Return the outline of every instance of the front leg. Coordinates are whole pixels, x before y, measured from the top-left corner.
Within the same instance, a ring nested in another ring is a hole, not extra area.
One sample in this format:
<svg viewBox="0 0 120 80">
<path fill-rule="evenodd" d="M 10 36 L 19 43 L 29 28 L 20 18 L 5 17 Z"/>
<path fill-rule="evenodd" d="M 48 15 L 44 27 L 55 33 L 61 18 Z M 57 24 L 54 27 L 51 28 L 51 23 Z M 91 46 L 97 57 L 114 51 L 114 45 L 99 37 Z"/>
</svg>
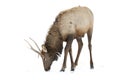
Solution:
<svg viewBox="0 0 120 80">
<path fill-rule="evenodd" d="M 82 39 L 79 37 L 75 40 L 77 40 L 78 46 L 78 51 L 75 62 L 75 66 L 79 65 L 78 64 L 78 60 L 82 49 L 83 45 Z"/>
<path fill-rule="evenodd" d="M 69 49 L 70 45 L 68 43 L 65 48 L 65 49 L 64 53 L 65 51 L 64 55 L 64 59 L 61 71 L 63 71 L 64 73 L 66 66 L 67 57 L 70 47 Z"/>
<path fill-rule="evenodd" d="M 65 49 L 64 53 L 65 51 L 64 55 L 64 59 L 61 71 L 65 71 L 67 58 L 68 52 L 70 51 L 72 42 L 74 38 L 73 36 L 69 36 L 67 39 L 67 43 L 65 47 Z"/>
<path fill-rule="evenodd" d="M 68 53 L 66 49 L 68 48 L 66 46 L 65 51 L 63 64 L 61 70 L 62 71 L 64 72 L 66 67 L 66 62 Z"/>
<path fill-rule="evenodd" d="M 71 71 L 74 71 L 75 65 L 73 61 L 72 50 L 72 49 L 71 47 L 69 51 L 71 63 Z"/>
</svg>

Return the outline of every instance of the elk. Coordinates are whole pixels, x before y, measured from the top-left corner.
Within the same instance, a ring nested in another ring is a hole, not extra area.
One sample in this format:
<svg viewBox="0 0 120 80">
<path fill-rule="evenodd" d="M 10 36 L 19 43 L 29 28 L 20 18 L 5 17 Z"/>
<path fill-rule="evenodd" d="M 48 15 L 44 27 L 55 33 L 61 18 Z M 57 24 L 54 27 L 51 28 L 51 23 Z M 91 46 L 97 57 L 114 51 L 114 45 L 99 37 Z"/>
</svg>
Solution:
<svg viewBox="0 0 120 80">
<path fill-rule="evenodd" d="M 92 55 L 92 48 L 91 41 L 93 29 L 93 14 L 91 10 L 87 7 L 78 6 L 67 10 L 60 12 L 58 16 L 56 18 L 48 32 L 47 37 L 46 35 L 46 40 L 42 46 L 42 50 L 40 50 L 39 46 L 37 44 L 34 40 L 30 38 L 35 44 L 38 49 L 39 50 L 34 49 L 28 41 L 27 42 L 32 50 L 37 53 L 41 56 L 43 62 L 44 68 L 45 71 L 49 71 L 51 67 L 52 62 L 56 60 L 57 60 L 59 55 L 62 54 L 63 44 L 64 40 L 66 43 L 66 45 L 64 51 L 64 57 L 63 64 L 61 70 L 61 71 L 65 71 L 66 66 L 66 62 L 68 53 L 69 53 L 71 61 L 71 70 L 74 71 L 74 68 L 78 65 L 78 61 L 82 47 L 83 47 L 82 36 L 83 38 L 85 34 L 87 34 L 88 40 L 88 46 L 90 54 L 90 68 L 92 69 L 94 68 L 93 64 Z M 77 55 L 74 63 L 72 53 L 72 48 L 71 46 L 74 39 L 76 39 L 78 44 L 78 50 Z"/>
</svg>

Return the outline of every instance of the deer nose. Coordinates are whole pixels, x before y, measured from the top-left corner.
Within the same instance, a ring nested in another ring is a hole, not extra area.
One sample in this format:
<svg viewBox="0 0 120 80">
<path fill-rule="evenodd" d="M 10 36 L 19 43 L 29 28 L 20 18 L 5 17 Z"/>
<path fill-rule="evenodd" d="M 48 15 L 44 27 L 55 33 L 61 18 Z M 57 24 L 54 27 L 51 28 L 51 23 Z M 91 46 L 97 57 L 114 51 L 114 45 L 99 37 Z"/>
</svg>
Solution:
<svg viewBox="0 0 120 80">
<path fill-rule="evenodd" d="M 49 71 L 50 70 L 50 66 L 49 68 L 46 68 L 45 71 Z"/>
</svg>

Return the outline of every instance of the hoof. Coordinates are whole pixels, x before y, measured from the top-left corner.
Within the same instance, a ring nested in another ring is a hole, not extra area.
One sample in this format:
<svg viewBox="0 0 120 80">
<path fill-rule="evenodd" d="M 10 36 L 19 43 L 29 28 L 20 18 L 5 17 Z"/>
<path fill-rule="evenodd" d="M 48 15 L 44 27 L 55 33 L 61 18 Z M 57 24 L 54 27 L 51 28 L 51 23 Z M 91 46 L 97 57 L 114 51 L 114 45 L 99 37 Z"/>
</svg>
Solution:
<svg viewBox="0 0 120 80">
<path fill-rule="evenodd" d="M 92 65 L 89 67 L 92 69 L 94 69 L 94 66 Z"/>
<path fill-rule="evenodd" d="M 60 71 L 63 72 L 65 71 L 66 66 L 63 66 Z"/>
<path fill-rule="evenodd" d="M 73 67 L 71 67 L 71 71 L 74 71 L 75 70 L 75 66 Z"/>
<path fill-rule="evenodd" d="M 61 69 L 60 72 L 64 72 L 66 70 Z"/>
<path fill-rule="evenodd" d="M 71 71 L 74 71 L 76 69 L 72 68 Z"/>
</svg>

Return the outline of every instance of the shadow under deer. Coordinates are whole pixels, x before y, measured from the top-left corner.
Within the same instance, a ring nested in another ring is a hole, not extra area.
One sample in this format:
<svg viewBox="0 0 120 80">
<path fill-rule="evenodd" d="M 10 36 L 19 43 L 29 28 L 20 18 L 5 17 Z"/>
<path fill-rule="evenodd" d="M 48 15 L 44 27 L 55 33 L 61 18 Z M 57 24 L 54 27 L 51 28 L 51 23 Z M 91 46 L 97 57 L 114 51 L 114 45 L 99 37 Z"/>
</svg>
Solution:
<svg viewBox="0 0 120 80">
<path fill-rule="evenodd" d="M 42 51 L 34 40 L 30 38 L 35 44 L 38 49 L 39 50 L 34 49 L 28 41 L 26 41 L 29 45 L 32 50 L 40 55 L 42 59 L 44 68 L 45 71 L 49 71 L 51 67 L 53 61 L 56 61 L 58 58 L 62 53 L 63 46 L 63 42 L 66 42 L 66 45 L 64 51 L 64 57 L 63 64 L 61 70 L 61 71 L 65 71 L 66 66 L 66 62 L 68 53 L 69 53 L 71 62 L 71 71 L 74 71 L 75 67 L 78 65 L 78 61 L 81 51 L 81 50 L 83 46 L 82 37 L 84 37 L 85 34 L 87 34 L 88 40 L 88 46 L 90 54 L 90 68 L 92 69 L 94 68 L 93 64 L 92 55 L 92 48 L 91 41 L 93 29 L 93 14 L 91 10 L 89 8 L 85 7 L 78 6 L 61 12 L 59 14 L 56 18 L 53 24 L 49 30 L 47 36 L 46 35 L 46 40 L 42 46 Z M 72 52 L 72 48 L 71 46 L 74 39 L 76 39 L 78 44 L 78 50 L 77 55 L 75 61 L 73 61 Z"/>
</svg>

